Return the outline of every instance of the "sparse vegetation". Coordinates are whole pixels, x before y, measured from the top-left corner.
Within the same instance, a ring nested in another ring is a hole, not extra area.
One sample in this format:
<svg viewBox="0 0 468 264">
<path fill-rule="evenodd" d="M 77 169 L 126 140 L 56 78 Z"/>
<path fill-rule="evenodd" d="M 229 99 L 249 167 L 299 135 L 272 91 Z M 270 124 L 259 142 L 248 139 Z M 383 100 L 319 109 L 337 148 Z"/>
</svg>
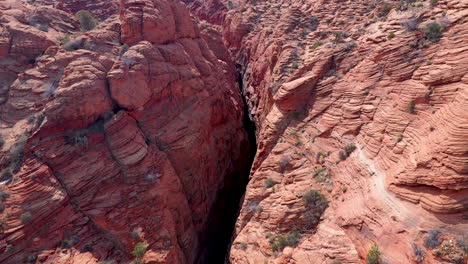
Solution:
<svg viewBox="0 0 468 264">
<path fill-rule="evenodd" d="M 432 22 L 427 24 L 425 30 L 424 28 L 424 33 L 426 37 L 426 39 L 432 42 L 437 42 L 442 36 L 443 31 L 444 29 L 441 25 L 436 22 Z"/>
<path fill-rule="evenodd" d="M 341 42 L 347 37 L 346 33 L 345 33 L 341 31 L 335 31 L 337 32 L 333 32 L 334 38 L 333 43 L 336 44 Z"/>
<path fill-rule="evenodd" d="M 357 147 L 353 144 L 348 144 L 350 145 L 345 146 L 344 150 L 345 150 L 346 155 L 349 156 L 356 148 Z"/>
<path fill-rule="evenodd" d="M 137 260 L 141 260 L 141 259 L 147 251 L 148 245 L 142 242 L 140 242 L 136 244 L 133 251 L 132 250 L 131 254 L 136 257 Z"/>
<path fill-rule="evenodd" d="M 89 31 L 93 29 L 97 26 L 98 23 L 96 19 L 92 16 L 90 12 L 85 10 L 80 10 L 82 11 L 77 12 L 75 16 L 79 20 L 80 24 L 80 27 L 82 31 Z"/>
<path fill-rule="evenodd" d="M 22 223 L 27 223 L 31 221 L 32 219 L 32 214 L 29 212 L 25 212 L 21 214 L 20 219 Z"/>
<path fill-rule="evenodd" d="M 386 17 L 391 10 L 393 8 L 391 4 L 387 3 L 386 3 L 380 7 L 378 14 L 379 17 Z"/>
<path fill-rule="evenodd" d="M 430 2 L 430 6 L 433 7 L 434 7 L 438 4 L 438 0 L 431 0 Z"/>
<path fill-rule="evenodd" d="M 440 245 L 441 244 L 440 237 L 439 237 L 441 233 L 439 230 L 430 230 L 429 232 L 429 236 L 425 238 L 424 243 L 425 247 L 430 248 L 434 248 Z"/>
<path fill-rule="evenodd" d="M 339 153 L 339 157 L 341 161 L 343 161 L 347 159 L 347 154 L 346 156 L 345 152 L 341 151 Z"/>
<path fill-rule="evenodd" d="M 295 247 L 297 246 L 301 238 L 301 236 L 299 232 L 295 227 L 292 232 L 285 235 L 280 235 L 276 237 L 270 239 L 270 244 L 272 248 L 273 251 L 280 251 L 286 247 L 286 246 Z"/>
<path fill-rule="evenodd" d="M 137 229 L 135 229 L 130 233 L 130 237 L 133 239 L 140 239 L 141 234 L 140 233 Z"/>
<path fill-rule="evenodd" d="M 121 57 L 124 53 L 128 51 L 129 47 L 127 44 L 123 44 L 120 48 L 119 54 Z"/>
<path fill-rule="evenodd" d="M 240 248 L 245 251 L 246 250 L 248 246 L 247 243 L 243 242 L 241 243 L 240 244 Z"/>
<path fill-rule="evenodd" d="M 230 10 L 234 9 L 234 5 L 232 1 L 228 1 L 226 4 L 226 8 L 229 10 Z"/>
<path fill-rule="evenodd" d="M 399 135 L 397 138 L 397 142 L 401 142 L 403 138 L 403 135 Z"/>
<path fill-rule="evenodd" d="M 271 188 L 272 187 L 277 184 L 277 182 L 270 178 L 269 178 L 265 180 L 265 189 Z"/>
<path fill-rule="evenodd" d="M 315 226 L 319 221 L 321 216 L 328 206 L 328 202 L 325 196 L 319 192 L 315 190 L 310 190 L 303 195 L 303 200 L 305 208 L 304 216 L 303 216 L 305 221 L 308 226 Z"/>
<path fill-rule="evenodd" d="M 388 34 L 387 37 L 389 40 L 394 38 L 395 36 L 395 34 L 396 33 L 392 32 Z"/>
<path fill-rule="evenodd" d="M 280 159 L 279 164 L 279 166 L 282 173 L 284 173 L 284 172 L 286 169 L 290 164 L 290 158 L 288 156 L 284 156 Z"/>
<path fill-rule="evenodd" d="M 413 244 L 413 252 L 415 256 L 415 261 L 418 263 L 422 262 L 424 259 L 425 254 L 424 250 L 419 247 L 415 244 Z"/>
<path fill-rule="evenodd" d="M 380 264 L 381 262 L 381 253 L 377 245 L 374 245 L 368 252 L 366 258 L 366 260 L 367 264 Z"/>
<path fill-rule="evenodd" d="M 401 24 L 404 29 L 408 31 L 414 31 L 418 29 L 419 22 L 420 22 L 418 18 L 413 18 L 415 19 L 408 19 L 406 20 Z"/>
<path fill-rule="evenodd" d="M 408 111 L 413 114 L 414 112 L 415 114 L 415 105 L 416 105 L 414 100 L 411 100 L 408 104 Z"/>
</svg>

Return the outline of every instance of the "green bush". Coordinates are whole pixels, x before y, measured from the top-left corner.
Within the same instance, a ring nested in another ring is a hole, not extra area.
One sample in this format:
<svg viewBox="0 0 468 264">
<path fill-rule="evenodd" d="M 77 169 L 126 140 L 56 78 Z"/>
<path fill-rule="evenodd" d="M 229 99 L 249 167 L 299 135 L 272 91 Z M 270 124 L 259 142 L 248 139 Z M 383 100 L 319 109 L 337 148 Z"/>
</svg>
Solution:
<svg viewBox="0 0 468 264">
<path fill-rule="evenodd" d="M 301 236 L 299 232 L 295 227 L 292 232 L 288 234 L 284 235 L 277 236 L 277 237 L 270 240 L 270 243 L 273 251 L 280 251 L 286 247 L 286 246 L 295 247 L 298 245 L 301 238 Z"/>
<path fill-rule="evenodd" d="M 316 225 L 319 221 L 321 216 L 324 212 L 328 206 L 328 202 L 325 196 L 319 192 L 315 190 L 310 190 L 303 195 L 303 200 L 305 208 L 304 215 L 303 213 L 303 218 L 305 222 L 308 227 L 312 227 Z"/>
<path fill-rule="evenodd" d="M 381 262 L 381 253 L 377 245 L 374 245 L 368 252 L 366 258 L 367 264 L 380 264 Z"/>
<path fill-rule="evenodd" d="M 82 31 L 89 31 L 93 29 L 97 26 L 98 23 L 96 19 L 92 16 L 90 12 L 85 10 L 80 10 L 82 11 L 77 12 L 75 16 L 79 20 L 80 24 L 80 27 Z"/>
<path fill-rule="evenodd" d="M 353 144 L 348 144 L 350 145 L 345 146 L 344 150 L 345 150 L 346 155 L 349 156 L 356 148 L 357 147 Z"/>
<path fill-rule="evenodd" d="M 347 155 L 344 153 L 346 152 L 340 151 L 339 154 L 340 161 L 341 159 L 343 161 L 347 159 Z"/>
<path fill-rule="evenodd" d="M 415 102 L 416 101 L 412 100 L 408 103 L 408 111 L 411 113 L 415 113 Z"/>
<path fill-rule="evenodd" d="M 271 188 L 272 187 L 278 183 L 270 178 L 269 178 L 265 180 L 265 189 Z"/>
<path fill-rule="evenodd" d="M 436 22 L 432 22 L 427 24 L 425 30 L 424 28 L 424 33 L 426 37 L 426 39 L 432 42 L 437 42 L 442 36 L 442 34 L 444 29 L 441 25 Z"/>
<path fill-rule="evenodd" d="M 431 0 L 430 2 L 430 6 L 433 7 L 434 7 L 438 4 L 438 0 Z"/>
<path fill-rule="evenodd" d="M 32 214 L 29 212 L 23 212 L 25 213 L 21 214 L 20 219 L 22 223 L 27 223 L 31 221 L 32 219 Z"/>
<path fill-rule="evenodd" d="M 379 10 L 378 16 L 380 17 L 384 17 L 388 15 L 388 14 L 391 10 L 392 9 L 392 5 L 387 3 L 383 5 L 382 5 Z"/>
<path fill-rule="evenodd" d="M 133 251 L 130 253 L 138 259 L 141 259 L 147 251 L 148 245 L 142 242 L 140 242 L 136 244 Z"/>
</svg>

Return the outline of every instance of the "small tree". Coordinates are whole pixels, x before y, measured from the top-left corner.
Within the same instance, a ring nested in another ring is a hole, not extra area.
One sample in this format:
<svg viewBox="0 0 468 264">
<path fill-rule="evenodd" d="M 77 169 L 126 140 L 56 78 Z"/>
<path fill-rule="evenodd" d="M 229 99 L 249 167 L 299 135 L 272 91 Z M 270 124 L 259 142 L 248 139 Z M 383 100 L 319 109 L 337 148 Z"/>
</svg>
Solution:
<svg viewBox="0 0 468 264">
<path fill-rule="evenodd" d="M 133 251 L 130 253 L 134 256 L 139 260 L 143 257 L 147 250 L 148 246 L 148 245 L 143 242 L 140 242 L 136 244 Z"/>
<path fill-rule="evenodd" d="M 98 23 L 96 19 L 92 16 L 90 12 L 85 10 L 80 10 L 82 11 L 77 12 L 75 16 L 79 20 L 80 24 L 80 27 L 82 31 L 89 31 L 95 28 Z"/>
<path fill-rule="evenodd" d="M 374 245 L 368 252 L 366 258 L 367 264 L 380 264 L 381 262 L 381 253 L 377 245 Z"/>
<path fill-rule="evenodd" d="M 436 22 L 431 22 L 433 23 L 428 23 L 425 28 L 424 33 L 427 39 L 432 42 L 437 42 L 442 36 L 443 31 L 444 29 L 441 25 Z"/>
</svg>

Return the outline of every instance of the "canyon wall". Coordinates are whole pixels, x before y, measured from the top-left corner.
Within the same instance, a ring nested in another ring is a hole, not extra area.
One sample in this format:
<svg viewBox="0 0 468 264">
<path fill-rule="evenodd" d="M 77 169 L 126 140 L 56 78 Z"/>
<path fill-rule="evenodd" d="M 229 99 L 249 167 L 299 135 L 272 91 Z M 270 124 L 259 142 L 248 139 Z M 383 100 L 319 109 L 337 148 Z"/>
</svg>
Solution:
<svg viewBox="0 0 468 264">
<path fill-rule="evenodd" d="M 0 74 L 2 81 L 0 97 L 0 180 L 1 218 L 0 241 L 0 263 L 129 263 L 134 259 L 148 263 L 195 263 L 203 246 L 210 211 L 224 182 L 236 181 L 248 166 L 248 141 L 243 126 L 243 105 L 232 64 L 227 58 L 219 59 L 209 47 L 223 48 L 214 43 L 208 44 L 201 36 L 198 28 L 182 2 L 177 1 L 121 0 L 121 13 L 110 17 L 89 32 L 81 32 L 73 15 L 39 3 L 28 4 L 21 1 L 7 1 L 0 3 Z M 77 2 L 65 1 L 67 5 Z"/>
<path fill-rule="evenodd" d="M 269 1 L 224 1 L 226 8 L 208 17 L 206 13 L 216 9 L 211 1 L 196 1 L 189 6 L 193 14 L 216 24 L 223 31 L 225 43 L 242 69 L 244 89 L 251 115 L 257 126 L 258 149 L 229 256 L 231 263 L 363 263 L 374 245 L 378 245 L 381 263 L 467 263 L 468 157 L 468 26 L 467 22 L 468 2 L 460 0 L 446 1 L 343 1 L 307 0 L 293 1 L 273 0 Z M 222 22 L 211 17 L 224 17 Z"/>
</svg>

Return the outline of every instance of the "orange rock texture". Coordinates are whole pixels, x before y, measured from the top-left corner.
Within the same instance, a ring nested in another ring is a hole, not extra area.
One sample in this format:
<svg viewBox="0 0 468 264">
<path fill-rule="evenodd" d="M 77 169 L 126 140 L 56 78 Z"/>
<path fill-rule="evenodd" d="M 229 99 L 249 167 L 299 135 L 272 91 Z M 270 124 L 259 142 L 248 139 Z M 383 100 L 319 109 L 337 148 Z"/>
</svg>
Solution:
<svg viewBox="0 0 468 264">
<path fill-rule="evenodd" d="M 183 3 L 178 1 L 122 0 L 121 13 L 110 17 L 88 32 L 79 32 L 79 23 L 72 14 L 36 3 L 31 4 L 12 1 L 0 3 L 0 74 L 1 78 L 0 109 L 0 226 L 0 263 L 130 263 L 135 257 L 146 263 L 195 263 L 203 241 L 209 213 L 220 189 L 229 178 L 236 177 L 247 167 L 248 142 L 243 126 L 243 103 L 235 78 L 232 62 L 220 60 L 201 36 L 198 28 Z M 135 253 L 136 243 L 144 243 L 146 250 Z M 71 5 L 77 1 L 62 1 Z"/>
<path fill-rule="evenodd" d="M 272 0 L 268 1 L 224 1 L 226 8 L 220 10 L 221 14 L 206 16 L 207 12 L 216 9 L 212 1 L 196 1 L 190 5 L 192 12 L 222 28 L 225 42 L 236 62 L 242 66 L 244 90 L 252 117 L 256 122 L 258 150 L 240 215 L 238 219 L 229 258 L 233 263 L 467 263 L 468 199 L 468 29 L 468 2 L 463 0 L 403 1 Z M 321 216 L 320 204 L 310 205 L 311 189 L 319 192 L 314 201 L 326 200 L 329 206 Z M 381 262 L 366 259 L 372 245 L 378 245 Z M 217 23 L 212 17 L 225 17 Z"/>
</svg>

